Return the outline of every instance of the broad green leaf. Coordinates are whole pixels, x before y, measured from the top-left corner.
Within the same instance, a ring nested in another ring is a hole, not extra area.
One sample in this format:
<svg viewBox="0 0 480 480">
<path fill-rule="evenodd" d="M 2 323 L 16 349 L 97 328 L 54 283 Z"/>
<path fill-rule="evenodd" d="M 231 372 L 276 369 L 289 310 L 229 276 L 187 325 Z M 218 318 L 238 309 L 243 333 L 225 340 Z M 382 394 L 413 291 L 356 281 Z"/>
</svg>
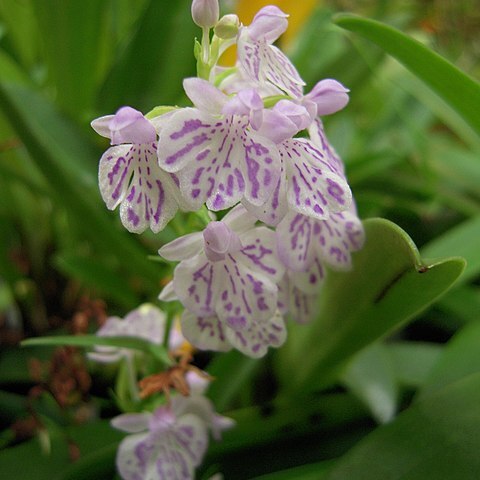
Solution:
<svg viewBox="0 0 480 480">
<path fill-rule="evenodd" d="M 456 67 L 424 45 L 401 32 L 380 22 L 348 14 L 340 14 L 334 19 L 337 25 L 360 35 L 375 43 L 382 49 L 394 57 L 428 85 L 448 103 L 461 114 L 464 119 L 480 134 L 480 116 L 479 112 L 480 100 L 480 85 L 474 80 Z"/>
<path fill-rule="evenodd" d="M 89 335 L 68 336 L 58 335 L 60 336 L 30 338 L 21 342 L 23 347 L 44 345 L 47 346 L 58 346 L 67 345 L 83 347 L 106 346 L 138 350 L 152 355 L 166 365 L 170 365 L 172 363 L 165 348 L 161 346 L 140 338 L 136 337 L 119 336 L 103 337 L 95 335 Z"/>
<path fill-rule="evenodd" d="M 475 321 L 480 321 L 480 288 L 476 286 L 463 286 L 454 289 L 446 294 L 439 303 L 439 305 L 442 309 L 452 313 L 461 318 L 464 322 Z"/>
<path fill-rule="evenodd" d="M 243 479 L 278 471 L 311 462 L 317 462 L 337 457 L 343 454 L 368 432 L 372 430 L 372 422 L 368 420 L 366 410 L 356 398 L 349 394 L 310 395 L 299 399 L 278 399 L 267 405 L 226 412 L 226 415 L 236 420 L 237 426 L 223 433 L 221 442 L 211 442 L 207 457 L 204 462 L 205 466 L 215 464 L 224 474 L 226 478 Z"/>
<path fill-rule="evenodd" d="M 438 344 L 421 342 L 394 342 L 387 345 L 391 363 L 400 384 L 412 387 L 419 387 L 424 384 L 432 370 L 442 355 L 443 346 Z"/>
<path fill-rule="evenodd" d="M 341 382 L 364 403 L 372 413 L 373 417 L 380 423 L 388 423 L 394 416 L 397 410 L 398 392 L 398 385 L 391 359 L 387 347 L 381 344 L 374 344 L 356 355 L 348 365 L 341 377 Z"/>
<path fill-rule="evenodd" d="M 366 242 L 364 248 L 353 256 L 353 270 L 349 272 L 329 272 L 318 302 L 318 318 L 309 325 L 291 329 L 289 340 L 281 353 L 283 361 L 279 373 L 292 389 L 301 391 L 330 384 L 348 359 L 358 351 L 404 324 L 446 292 L 461 274 L 465 265 L 464 259 L 456 258 L 423 263 L 413 242 L 402 229 L 389 221 L 378 219 L 365 220 Z"/>
<path fill-rule="evenodd" d="M 328 472 L 334 465 L 334 461 L 322 461 L 324 462 L 313 463 L 290 469 L 260 476 L 251 480 L 321 480 L 325 479 Z"/>
<path fill-rule="evenodd" d="M 461 330 L 450 340 L 438 362 L 430 373 L 418 395 L 420 400 L 463 378 L 480 372 L 480 323 L 475 322 L 466 326 Z"/>
<path fill-rule="evenodd" d="M 443 388 L 421 400 L 402 413 L 391 423 L 377 429 L 361 441 L 336 464 L 328 476 L 326 480 L 343 480 L 351 478 L 357 480 L 477 480 L 480 469 L 480 457 L 478 453 L 480 446 L 480 374 L 476 373 Z"/>
<path fill-rule="evenodd" d="M 480 274 L 480 250 L 479 246 L 480 230 L 480 215 L 470 219 L 444 233 L 422 248 L 422 256 L 425 258 L 436 258 L 448 255 L 462 256 L 467 261 L 465 271 L 460 280 L 459 284 L 467 282 Z"/>
</svg>

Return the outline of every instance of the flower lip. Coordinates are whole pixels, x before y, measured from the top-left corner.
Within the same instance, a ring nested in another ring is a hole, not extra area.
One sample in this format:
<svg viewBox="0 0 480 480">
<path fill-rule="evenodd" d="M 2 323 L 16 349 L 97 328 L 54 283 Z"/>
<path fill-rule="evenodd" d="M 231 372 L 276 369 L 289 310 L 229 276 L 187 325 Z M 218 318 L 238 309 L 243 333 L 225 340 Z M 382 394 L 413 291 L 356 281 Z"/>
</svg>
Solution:
<svg viewBox="0 0 480 480">
<path fill-rule="evenodd" d="M 207 258 L 212 261 L 224 260 L 226 253 L 234 253 L 242 249 L 241 241 L 238 236 L 226 223 L 219 221 L 215 222 L 210 222 L 207 226 L 203 233 L 204 241 L 204 248 Z"/>
</svg>

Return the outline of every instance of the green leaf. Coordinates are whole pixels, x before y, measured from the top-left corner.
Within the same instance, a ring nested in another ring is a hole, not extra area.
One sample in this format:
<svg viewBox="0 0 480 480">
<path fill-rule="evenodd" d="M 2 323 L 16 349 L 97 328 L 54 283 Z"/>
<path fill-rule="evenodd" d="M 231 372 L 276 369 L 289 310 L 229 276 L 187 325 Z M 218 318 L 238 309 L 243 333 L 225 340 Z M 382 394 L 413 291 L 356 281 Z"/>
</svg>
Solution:
<svg viewBox="0 0 480 480">
<path fill-rule="evenodd" d="M 313 463 L 290 469 L 260 476 L 251 480 L 321 480 L 325 479 L 329 471 L 335 463 L 332 461 L 322 461 L 324 462 Z"/>
<path fill-rule="evenodd" d="M 123 435 L 111 427 L 108 421 L 99 421 L 91 424 L 69 428 L 64 432 L 58 429 L 53 429 L 49 432 L 51 437 L 51 455 L 46 454 L 41 451 L 38 439 L 34 439 L 15 447 L 0 451 L 0 464 L 2 468 L 2 478 L 21 480 L 50 480 L 63 477 L 64 472 L 68 473 L 72 467 L 69 455 L 66 433 L 79 448 L 81 455 L 81 459 L 85 458 L 92 459 L 91 454 L 99 457 L 107 451 L 114 452 Z M 103 469 L 96 471 L 110 474 L 110 478 L 114 471 L 113 455 L 110 455 L 110 465 L 103 464 Z M 81 464 L 85 466 L 89 462 L 80 460 Z M 99 476 L 95 476 L 90 478 L 106 478 Z M 73 478 L 88 478 L 79 476 Z"/>
<path fill-rule="evenodd" d="M 410 407 L 391 423 L 381 427 L 366 437 L 341 459 L 326 478 L 330 480 L 343 480 L 350 478 L 357 480 L 476 480 L 480 469 L 480 457 L 478 453 L 480 446 L 480 374 L 476 374 L 464 378 L 438 391 Z"/>
<path fill-rule="evenodd" d="M 465 266 L 464 259 L 453 258 L 426 264 L 422 263 L 415 245 L 405 232 L 393 223 L 379 218 L 365 221 L 366 241 L 364 248 L 353 256 L 353 270 L 349 272 L 329 272 L 317 305 L 318 311 L 317 320 L 308 325 L 291 329 L 289 341 L 281 352 L 284 356 L 279 373 L 284 380 L 285 385 L 300 391 L 330 384 L 350 357 L 363 348 L 403 325 L 448 290 L 461 274 Z M 296 367 L 302 365 L 301 370 Z"/>
<path fill-rule="evenodd" d="M 411 387 L 419 387 L 424 384 L 435 365 L 438 361 L 442 354 L 443 346 L 437 344 L 420 342 L 395 342 L 387 345 L 392 365 L 399 383 Z"/>
<path fill-rule="evenodd" d="M 454 289 L 446 294 L 439 303 L 439 305 L 442 309 L 452 313 L 458 317 L 460 317 L 463 322 L 480 321 L 480 288 L 473 286 L 463 286 Z"/>
<path fill-rule="evenodd" d="M 55 87 L 57 103 L 72 115 L 82 118 L 83 113 L 92 108 L 101 59 L 102 42 L 106 40 L 105 36 L 107 23 L 103 19 L 109 8 L 109 3 L 95 0 L 84 0 L 80 2 L 68 0 L 33 0 L 35 15 L 39 31 L 48 33 L 40 36 L 47 66 L 49 83 Z"/>
<path fill-rule="evenodd" d="M 0 106 L 6 114 L 39 169 L 47 179 L 55 195 L 54 199 L 58 205 L 66 208 L 72 215 L 72 219 L 82 225 L 82 232 L 106 254 L 114 255 L 119 259 L 129 259 L 125 266 L 134 274 L 151 283 L 148 288 L 156 287 L 160 276 L 157 267 L 147 260 L 146 251 L 135 242 L 132 236 L 116 229 L 100 199 L 95 172 L 96 168 L 97 155 L 88 141 L 84 138 L 49 104 L 34 92 L 26 88 L 14 85 L 0 83 Z"/>
<path fill-rule="evenodd" d="M 165 348 L 159 345 L 137 337 L 118 336 L 104 337 L 93 335 L 89 335 L 67 336 L 59 335 L 59 336 L 31 338 L 20 342 L 23 347 L 44 345 L 47 346 L 58 346 L 67 345 L 83 347 L 106 346 L 138 350 L 152 355 L 166 365 L 171 365 L 172 362 Z"/>
<path fill-rule="evenodd" d="M 348 14 L 340 14 L 335 17 L 335 23 L 343 28 L 359 34 L 365 38 L 375 43 L 382 49 L 394 57 L 421 79 L 448 103 L 461 114 L 464 119 L 480 134 L 480 116 L 479 112 L 480 100 L 480 85 L 474 80 L 443 58 L 419 42 L 413 39 L 396 29 L 377 21 Z"/>
<path fill-rule="evenodd" d="M 480 215 L 468 220 L 444 233 L 422 248 L 422 256 L 426 258 L 436 258 L 448 255 L 458 255 L 464 257 L 467 263 L 464 274 L 460 280 L 459 285 L 468 281 L 477 276 L 480 272 L 480 251 L 478 239 L 480 238 Z"/>
<path fill-rule="evenodd" d="M 480 372 L 480 323 L 473 323 L 468 325 L 458 332 L 449 342 L 442 355 L 431 372 L 422 388 L 418 394 L 418 398 L 422 399 L 463 378 Z"/>
<path fill-rule="evenodd" d="M 163 105 L 174 104 L 182 93 L 182 78 L 195 75 L 195 63 L 193 55 L 193 41 L 198 29 L 190 17 L 190 0 L 164 1 L 150 0 L 136 27 L 136 31 L 127 47 L 121 53 L 100 91 L 99 96 L 101 108 L 111 113 L 122 105 L 128 104 L 146 112 L 154 105 Z"/>
<path fill-rule="evenodd" d="M 125 279 L 121 277 L 107 265 L 100 260 L 86 255 L 66 254 L 58 254 L 53 260 L 58 269 L 68 277 L 75 278 L 91 288 L 95 289 L 102 294 L 107 295 L 111 298 L 115 299 L 118 304 L 127 309 L 132 306 L 140 303 L 138 296 L 134 294 Z"/>
<path fill-rule="evenodd" d="M 387 347 L 381 344 L 374 344 L 356 355 L 346 369 L 341 378 L 342 383 L 364 403 L 372 413 L 373 417 L 380 423 L 386 423 L 393 419 L 397 409 L 398 391 L 398 386 L 392 362 Z"/>
<path fill-rule="evenodd" d="M 261 362 L 243 355 L 237 351 L 232 351 L 227 353 L 217 355 L 215 359 L 209 364 L 208 371 L 215 379 L 211 384 L 208 390 L 208 395 L 213 401 L 218 411 L 224 411 L 229 407 L 231 403 L 252 378 L 255 374 L 260 366 Z"/>
</svg>

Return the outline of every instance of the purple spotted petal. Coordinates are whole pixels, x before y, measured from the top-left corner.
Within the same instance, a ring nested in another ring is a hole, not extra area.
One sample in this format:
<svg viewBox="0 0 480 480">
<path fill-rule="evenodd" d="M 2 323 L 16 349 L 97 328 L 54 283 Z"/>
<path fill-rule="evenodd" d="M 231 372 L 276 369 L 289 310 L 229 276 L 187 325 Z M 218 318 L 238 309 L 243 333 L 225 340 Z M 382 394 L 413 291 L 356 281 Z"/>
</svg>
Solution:
<svg viewBox="0 0 480 480">
<path fill-rule="evenodd" d="M 269 347 L 279 347 L 286 341 L 286 331 L 284 321 L 281 315 L 277 312 L 273 317 L 263 321 L 257 320 L 251 323 L 248 328 L 240 330 L 227 329 L 227 337 L 234 348 L 238 349 L 242 353 L 253 358 L 259 358 L 265 355 Z"/>
<path fill-rule="evenodd" d="M 223 268 L 223 262 L 210 262 L 203 253 L 190 259 L 182 261 L 175 269 L 173 283 L 175 293 L 186 308 L 200 317 L 208 317 L 214 315 L 219 290 L 222 286 Z"/>
<path fill-rule="evenodd" d="M 342 161 L 333 147 L 328 141 L 324 129 L 323 122 L 317 117 L 308 129 L 310 138 L 313 143 L 317 148 L 323 152 L 326 157 L 326 161 L 331 165 L 338 174 L 343 175 L 345 169 Z"/>
<path fill-rule="evenodd" d="M 259 273 L 269 278 L 276 284 L 283 276 L 285 269 L 282 263 L 278 258 L 276 246 L 276 239 L 275 232 L 265 227 L 257 227 L 242 235 L 240 238 L 243 247 L 236 256 L 239 262 L 251 271 Z"/>
<path fill-rule="evenodd" d="M 300 324 L 305 324 L 311 322 L 317 314 L 318 292 L 312 295 L 307 294 L 298 289 L 289 279 L 289 275 L 287 273 L 279 284 L 279 309 L 284 315 L 288 313 L 294 321 Z"/>
<path fill-rule="evenodd" d="M 206 201 L 210 210 L 222 210 L 235 205 L 244 195 L 254 203 L 261 204 L 274 188 L 278 177 L 277 168 L 279 160 L 277 150 L 270 141 L 246 130 L 248 123 L 248 118 L 240 116 L 229 116 L 219 119 L 195 109 L 183 109 L 172 116 L 171 121 L 161 130 L 158 153 L 160 166 L 171 172 L 178 172 L 180 187 L 184 197 L 193 208 L 198 208 Z"/>
<path fill-rule="evenodd" d="M 314 261 L 316 253 L 313 243 L 313 231 L 315 221 L 309 217 L 293 212 L 289 212 L 276 228 L 276 238 L 279 257 L 286 267 L 295 271 L 306 271 Z"/>
<path fill-rule="evenodd" d="M 225 328 L 221 321 L 216 316 L 208 317 L 199 317 L 185 309 L 181 319 L 183 336 L 192 344 L 201 350 L 208 350 L 225 352 L 231 350 L 231 345 L 226 339 L 225 332 Z"/>
<path fill-rule="evenodd" d="M 289 271 L 289 279 L 292 285 L 297 288 L 302 292 L 308 295 L 318 295 L 322 285 L 326 277 L 326 271 L 324 266 L 318 258 L 315 258 L 307 271 L 301 272 Z"/>
<path fill-rule="evenodd" d="M 333 168 L 326 160 L 325 156 L 311 141 L 304 139 L 291 139 L 282 143 L 280 147 L 280 154 L 283 158 L 286 169 L 288 182 L 287 193 L 287 198 L 290 208 L 302 214 L 320 219 L 325 219 L 333 212 L 339 212 L 348 209 L 352 201 L 352 195 L 346 180 L 335 172 Z"/>
<path fill-rule="evenodd" d="M 127 436 L 121 443 L 117 452 L 116 464 L 118 470 L 123 479 L 129 480 L 152 479 L 163 479 L 168 478 L 186 480 L 192 479 L 194 474 L 194 468 L 199 464 L 205 453 L 208 441 L 206 428 L 202 420 L 192 414 L 188 414 L 183 416 L 167 429 L 161 432 L 152 432 Z"/>
<path fill-rule="evenodd" d="M 362 248 L 364 241 L 364 231 L 363 226 L 359 218 L 352 212 L 348 211 L 330 215 L 330 218 L 324 221 L 313 221 L 313 236 L 312 240 L 317 256 L 337 270 L 349 270 L 351 267 L 351 252 L 359 250 Z"/>
<path fill-rule="evenodd" d="M 228 255 L 228 260 L 222 263 L 222 275 L 218 282 L 219 293 L 216 308 L 216 313 L 221 321 L 234 330 L 243 330 L 251 325 L 252 321 L 265 320 L 271 317 L 276 310 L 277 294 L 277 287 L 269 278 L 248 269 L 237 260 L 239 253 L 235 259 L 232 255 Z"/>
<path fill-rule="evenodd" d="M 101 158 L 99 168 L 99 185 L 102 196 L 108 208 L 113 209 L 121 203 L 120 214 L 123 225 L 131 232 L 140 233 L 149 228 L 156 233 L 163 229 L 170 219 L 174 216 L 178 209 L 179 190 L 169 175 L 157 166 L 156 145 L 153 143 L 140 145 L 125 145 L 113 147 L 107 150 Z"/>
<path fill-rule="evenodd" d="M 298 98 L 302 96 L 304 83 L 294 66 L 286 56 L 277 48 L 264 40 L 254 41 L 249 37 L 248 29 L 244 29 L 241 33 L 237 45 L 239 61 L 242 67 L 249 77 L 261 84 L 267 82 L 272 84 L 293 97 Z"/>
<path fill-rule="evenodd" d="M 280 177 L 275 188 L 265 203 L 258 206 L 250 204 L 244 200 L 243 203 L 248 210 L 253 215 L 259 220 L 270 226 L 276 226 L 284 217 L 288 210 L 288 206 L 286 192 L 286 179 L 284 166 L 282 159 L 280 170 Z"/>
<path fill-rule="evenodd" d="M 196 416 L 197 415 L 187 413 L 179 418 L 174 431 L 175 439 L 183 452 L 186 452 L 189 458 L 195 466 L 199 465 L 206 451 L 208 443 L 208 439 L 205 422 Z"/>
<path fill-rule="evenodd" d="M 249 204 L 257 205 L 261 205 L 265 203 L 275 188 L 280 174 L 280 159 L 277 148 L 271 141 L 251 131 L 244 136 L 245 162 L 244 166 L 246 183 L 244 197 Z"/>
</svg>

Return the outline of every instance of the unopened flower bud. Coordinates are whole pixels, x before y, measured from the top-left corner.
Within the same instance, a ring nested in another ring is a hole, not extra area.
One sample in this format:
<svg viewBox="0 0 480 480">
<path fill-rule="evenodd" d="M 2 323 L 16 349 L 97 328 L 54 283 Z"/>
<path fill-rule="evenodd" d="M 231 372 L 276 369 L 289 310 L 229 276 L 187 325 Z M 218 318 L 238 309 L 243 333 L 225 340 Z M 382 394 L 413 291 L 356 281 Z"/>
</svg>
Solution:
<svg viewBox="0 0 480 480">
<path fill-rule="evenodd" d="M 191 10 L 192 16 L 194 23 L 203 28 L 211 28 L 215 26 L 219 18 L 219 5 L 218 0 L 193 0 Z"/>
<path fill-rule="evenodd" d="M 214 32 L 217 37 L 227 40 L 237 36 L 240 25 L 240 21 L 237 15 L 233 14 L 229 14 L 223 16 L 214 27 Z"/>
<path fill-rule="evenodd" d="M 283 12 L 280 8 L 271 5 L 263 8 L 256 14 L 252 22 L 248 28 L 248 32 L 251 39 L 255 41 L 260 41 L 264 40 L 268 43 L 273 43 L 280 35 L 284 33 L 288 26 L 288 15 Z"/>
</svg>

